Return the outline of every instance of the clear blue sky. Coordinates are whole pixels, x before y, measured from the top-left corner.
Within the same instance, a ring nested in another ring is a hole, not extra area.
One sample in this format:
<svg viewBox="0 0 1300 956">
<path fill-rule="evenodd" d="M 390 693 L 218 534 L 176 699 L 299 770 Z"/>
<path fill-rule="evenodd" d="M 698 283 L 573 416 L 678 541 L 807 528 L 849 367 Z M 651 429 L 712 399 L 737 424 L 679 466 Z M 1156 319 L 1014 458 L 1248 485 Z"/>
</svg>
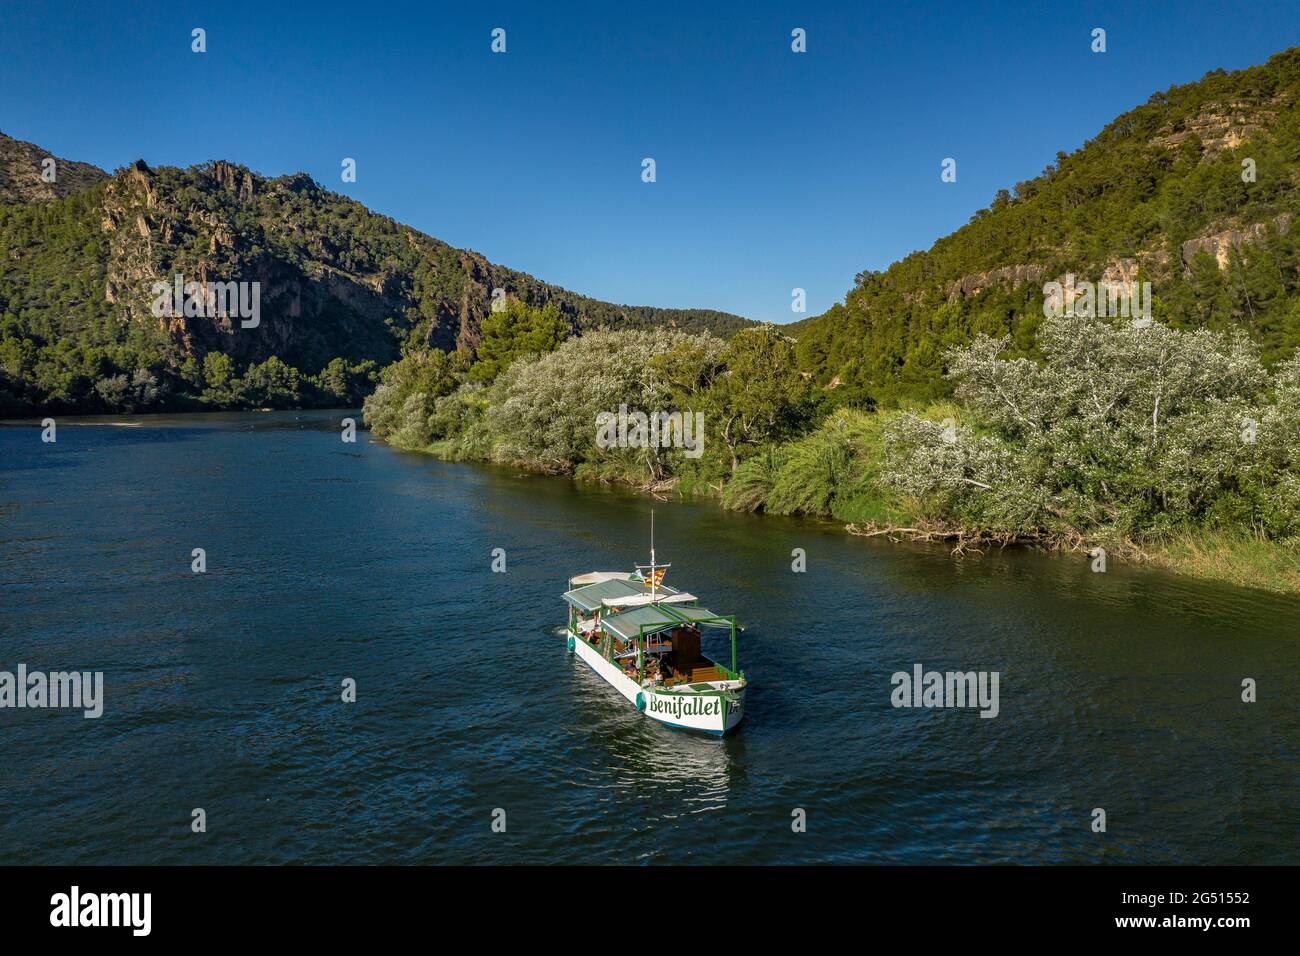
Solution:
<svg viewBox="0 0 1300 956">
<path fill-rule="evenodd" d="M 0 0 L 0 131 L 111 170 L 140 157 L 157 166 L 229 158 L 270 176 L 299 171 L 417 229 L 567 288 L 614 302 L 723 309 L 759 319 L 790 322 L 791 288 L 805 288 L 811 315 L 842 299 L 857 271 L 886 265 L 960 226 L 1000 188 L 1029 177 L 1157 90 L 1197 79 L 1212 68 L 1243 68 L 1300 41 L 1300 3 L 1291 2 L 1067 3 L 669 3 L 342 3 L 146 2 L 49 4 Z M 207 54 L 191 53 L 191 28 L 207 29 Z M 340 182 L 341 158 L 357 159 L 358 182 Z M 1108 52 L 1090 53 L 1090 31 L 1106 28 Z M 808 53 L 790 52 L 790 31 L 806 28 Z M 490 53 L 490 31 L 507 30 L 507 54 Z M 940 162 L 958 160 L 958 182 L 940 183 Z M 641 160 L 656 159 L 658 182 L 641 182 Z"/>
</svg>

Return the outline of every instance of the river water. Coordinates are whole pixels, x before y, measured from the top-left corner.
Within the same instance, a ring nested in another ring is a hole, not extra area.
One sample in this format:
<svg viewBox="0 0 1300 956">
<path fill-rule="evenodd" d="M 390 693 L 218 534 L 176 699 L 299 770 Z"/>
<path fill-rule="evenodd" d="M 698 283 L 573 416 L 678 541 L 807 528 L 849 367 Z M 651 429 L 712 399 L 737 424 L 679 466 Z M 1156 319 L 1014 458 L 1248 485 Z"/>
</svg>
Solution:
<svg viewBox="0 0 1300 956">
<path fill-rule="evenodd" d="M 751 681 L 742 729 L 722 741 L 660 727 L 643 718 L 565 649 L 561 592 L 570 573 L 628 568 L 647 557 L 650 500 L 604 488 L 398 452 L 359 434 L 354 445 L 340 441 L 339 412 L 143 417 L 127 425 L 60 423 L 55 444 L 42 444 L 38 426 L 0 427 L 0 671 L 103 671 L 103 717 L 56 709 L 0 709 L 0 863 L 978 863 L 1299 863 L 1300 601 L 1117 566 L 1093 574 L 1086 558 L 1007 552 L 953 560 L 944 550 L 853 538 L 830 524 L 722 512 L 714 502 L 656 502 L 656 542 L 670 582 L 741 618 L 740 663 Z M 891 707 L 891 674 L 923 669 L 998 672 L 998 710 Z M 1258 701 L 1242 702 L 1242 679 L 1256 680 Z M 193 548 L 205 549 L 206 573 L 191 571 Z M 807 552 L 806 572 L 791 571 L 794 548 Z M 495 548 L 505 549 L 506 573 L 491 571 Z M 344 679 L 356 681 L 356 703 L 341 700 Z M 1093 832 L 1094 808 L 1106 811 L 1106 832 Z M 194 810 L 202 809 L 207 831 L 193 832 Z"/>
</svg>

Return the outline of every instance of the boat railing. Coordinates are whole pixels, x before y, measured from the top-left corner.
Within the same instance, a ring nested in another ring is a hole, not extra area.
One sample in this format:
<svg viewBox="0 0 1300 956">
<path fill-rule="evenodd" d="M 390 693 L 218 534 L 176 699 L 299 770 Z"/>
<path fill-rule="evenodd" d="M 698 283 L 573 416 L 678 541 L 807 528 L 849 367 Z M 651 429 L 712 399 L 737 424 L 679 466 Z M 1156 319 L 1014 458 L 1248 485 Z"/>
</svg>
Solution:
<svg viewBox="0 0 1300 956">
<path fill-rule="evenodd" d="M 730 681 L 743 680 L 744 676 L 743 671 L 734 671 L 717 661 L 712 661 L 718 670 L 723 674 L 725 679 Z"/>
</svg>

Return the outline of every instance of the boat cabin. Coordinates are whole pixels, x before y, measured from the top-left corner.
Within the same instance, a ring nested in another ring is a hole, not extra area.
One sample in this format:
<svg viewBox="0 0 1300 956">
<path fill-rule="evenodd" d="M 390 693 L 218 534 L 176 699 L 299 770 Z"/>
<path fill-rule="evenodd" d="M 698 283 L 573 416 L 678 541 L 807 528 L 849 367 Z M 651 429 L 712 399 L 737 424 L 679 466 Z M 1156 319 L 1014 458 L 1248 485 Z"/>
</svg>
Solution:
<svg viewBox="0 0 1300 956">
<path fill-rule="evenodd" d="M 736 669 L 735 616 L 718 615 L 700 606 L 696 596 L 660 584 L 652 588 L 638 575 L 607 572 L 595 572 L 572 579 L 564 598 L 569 607 L 569 631 L 596 649 L 605 660 L 615 663 L 627 677 L 644 687 L 668 687 L 736 681 L 744 678 Z M 731 639 L 731 664 L 730 668 L 702 653 L 702 628 L 728 629 Z"/>
</svg>

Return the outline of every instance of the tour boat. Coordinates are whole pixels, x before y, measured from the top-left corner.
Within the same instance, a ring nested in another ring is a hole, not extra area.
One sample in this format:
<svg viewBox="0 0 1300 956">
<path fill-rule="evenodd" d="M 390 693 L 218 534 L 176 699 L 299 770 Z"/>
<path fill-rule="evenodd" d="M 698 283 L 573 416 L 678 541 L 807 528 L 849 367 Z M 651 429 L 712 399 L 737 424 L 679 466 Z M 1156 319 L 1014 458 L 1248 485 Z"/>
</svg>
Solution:
<svg viewBox="0 0 1300 956">
<path fill-rule="evenodd" d="M 591 572 L 571 578 L 563 597 L 569 608 L 566 646 L 647 717 L 669 726 L 701 731 L 722 737 L 742 721 L 746 679 L 736 665 L 736 617 L 716 614 L 700 606 L 696 596 L 661 584 L 667 565 L 656 565 L 652 543 L 650 565 L 637 567 L 636 572 Z M 702 655 L 700 638 L 706 629 L 729 630 L 731 645 L 731 667 Z"/>
</svg>

